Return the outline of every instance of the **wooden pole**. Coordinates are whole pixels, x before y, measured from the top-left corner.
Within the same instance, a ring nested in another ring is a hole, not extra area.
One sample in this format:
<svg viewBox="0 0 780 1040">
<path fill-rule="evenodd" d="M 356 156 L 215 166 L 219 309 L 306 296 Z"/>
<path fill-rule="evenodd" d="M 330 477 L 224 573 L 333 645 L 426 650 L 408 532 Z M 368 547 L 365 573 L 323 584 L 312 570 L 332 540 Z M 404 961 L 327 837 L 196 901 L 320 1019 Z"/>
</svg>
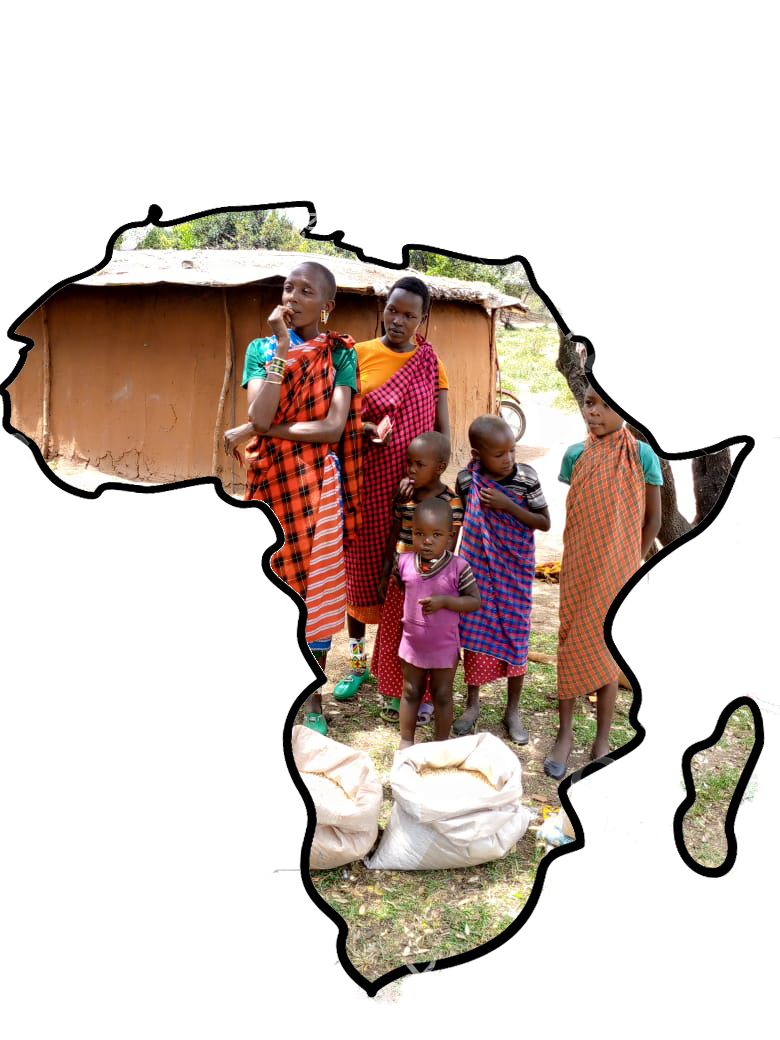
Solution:
<svg viewBox="0 0 780 1040">
<path fill-rule="evenodd" d="M 42 377 L 43 381 L 42 392 L 42 439 L 41 448 L 44 460 L 48 460 L 49 454 L 50 424 L 50 405 L 51 383 L 50 356 L 50 344 L 48 318 L 45 303 L 40 307 L 42 324 L 42 346 L 43 350 L 42 365 Z"/>
<path fill-rule="evenodd" d="M 212 462 L 212 471 L 214 475 L 219 475 L 219 442 L 223 424 L 224 408 L 233 367 L 233 338 L 231 320 L 227 300 L 226 290 L 222 289 L 222 294 L 225 317 L 225 368 L 217 412 L 213 441 Z"/>
</svg>

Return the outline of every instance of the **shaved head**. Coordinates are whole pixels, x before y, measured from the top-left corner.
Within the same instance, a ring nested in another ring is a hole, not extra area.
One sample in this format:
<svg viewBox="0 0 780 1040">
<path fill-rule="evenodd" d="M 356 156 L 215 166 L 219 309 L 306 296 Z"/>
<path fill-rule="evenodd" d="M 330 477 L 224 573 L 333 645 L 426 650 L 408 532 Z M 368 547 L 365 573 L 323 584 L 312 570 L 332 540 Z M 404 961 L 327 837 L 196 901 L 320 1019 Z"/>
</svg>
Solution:
<svg viewBox="0 0 780 1040">
<path fill-rule="evenodd" d="M 298 265 L 297 270 L 305 271 L 310 278 L 316 281 L 323 291 L 323 300 L 327 301 L 335 299 L 337 288 L 337 284 L 336 279 L 330 269 L 320 263 L 313 261 L 305 261 Z"/>
</svg>

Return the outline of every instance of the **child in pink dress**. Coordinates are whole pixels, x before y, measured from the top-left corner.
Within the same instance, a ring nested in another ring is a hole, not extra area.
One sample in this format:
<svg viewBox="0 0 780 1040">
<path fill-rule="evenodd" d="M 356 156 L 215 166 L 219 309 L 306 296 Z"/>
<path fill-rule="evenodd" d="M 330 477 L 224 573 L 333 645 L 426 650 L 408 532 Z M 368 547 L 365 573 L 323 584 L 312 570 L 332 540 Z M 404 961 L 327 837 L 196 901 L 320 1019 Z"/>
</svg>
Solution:
<svg viewBox="0 0 780 1040">
<path fill-rule="evenodd" d="M 404 680 L 400 714 L 401 750 L 413 745 L 419 708 L 428 675 L 434 710 L 435 740 L 448 739 L 453 715 L 453 681 L 459 657 L 460 647 L 458 622 L 461 614 L 479 610 L 481 600 L 478 587 L 468 563 L 450 552 L 447 547 L 452 531 L 452 509 L 441 498 L 428 498 L 415 507 L 412 523 L 413 552 L 400 554 L 392 570 L 394 579 L 404 592 L 403 633 L 398 653 L 402 662 Z"/>
</svg>

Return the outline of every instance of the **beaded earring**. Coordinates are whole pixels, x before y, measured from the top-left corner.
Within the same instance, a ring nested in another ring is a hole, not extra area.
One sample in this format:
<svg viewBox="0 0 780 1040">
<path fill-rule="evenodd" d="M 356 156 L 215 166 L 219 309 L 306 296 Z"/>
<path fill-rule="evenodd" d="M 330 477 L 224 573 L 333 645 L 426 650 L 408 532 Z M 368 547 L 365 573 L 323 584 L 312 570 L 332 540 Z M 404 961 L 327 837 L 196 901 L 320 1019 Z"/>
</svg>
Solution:
<svg viewBox="0 0 780 1040">
<path fill-rule="evenodd" d="M 326 308 L 322 308 L 320 318 L 321 324 L 327 324 L 329 316 L 329 312 Z"/>
</svg>

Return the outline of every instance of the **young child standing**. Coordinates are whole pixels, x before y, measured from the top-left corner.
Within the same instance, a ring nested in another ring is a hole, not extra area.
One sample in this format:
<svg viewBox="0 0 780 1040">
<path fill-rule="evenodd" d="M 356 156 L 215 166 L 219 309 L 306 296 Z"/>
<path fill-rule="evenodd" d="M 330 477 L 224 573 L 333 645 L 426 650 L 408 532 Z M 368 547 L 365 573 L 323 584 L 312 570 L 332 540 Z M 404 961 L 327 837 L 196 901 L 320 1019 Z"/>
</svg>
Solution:
<svg viewBox="0 0 780 1040">
<path fill-rule="evenodd" d="M 428 498 L 415 507 L 412 522 L 412 552 L 399 554 L 394 567 L 393 578 L 404 591 L 403 628 L 398 654 L 402 662 L 404 683 L 400 714 L 401 750 L 413 745 L 419 708 L 428 679 L 434 708 L 435 740 L 448 739 L 452 722 L 453 681 L 460 650 L 458 622 L 461 615 L 480 609 L 480 593 L 469 564 L 446 548 L 452 536 L 452 510 L 441 498 Z"/>
<path fill-rule="evenodd" d="M 494 415 L 479 416 L 468 430 L 473 457 L 468 469 L 459 474 L 455 489 L 466 505 L 460 555 L 470 563 L 483 599 L 479 611 L 461 619 L 460 630 L 468 697 L 465 712 L 453 726 L 457 736 L 472 732 L 479 716 L 479 692 L 481 684 L 507 677 L 507 701 L 504 724 L 513 743 L 525 745 L 530 737 L 519 715 L 519 702 L 527 666 L 532 590 L 535 568 L 534 530 L 550 530 L 549 512 L 536 472 L 529 466 L 515 463 L 515 438 L 507 422 Z"/>
<path fill-rule="evenodd" d="M 590 386 L 584 396 L 583 413 L 589 432 L 587 440 L 571 446 L 565 453 L 559 479 L 569 485 L 560 584 L 560 619 L 558 657 L 559 734 L 544 767 L 547 774 L 557 780 L 564 777 L 573 742 L 572 721 L 577 696 L 597 693 L 597 734 L 591 750 L 591 761 L 607 754 L 617 692 L 619 668 L 604 643 L 603 630 L 607 610 L 620 589 L 638 568 L 661 527 L 660 487 L 663 482 L 658 458 L 648 445 L 638 441 L 624 428 L 622 417 L 607 405 Z"/>
<path fill-rule="evenodd" d="M 333 635 L 343 627 L 346 605 L 346 580 L 342 549 L 356 536 L 360 521 L 360 477 L 362 456 L 359 387 L 355 346 L 350 336 L 322 330 L 335 306 L 336 280 L 330 269 L 319 263 L 305 260 L 284 279 L 281 302 L 267 319 L 273 336 L 253 340 L 247 348 L 243 384 L 247 391 L 248 422 L 224 433 L 224 450 L 243 464 L 240 448 L 246 441 L 247 484 L 244 499 L 266 501 L 284 528 L 285 543 L 270 559 L 274 572 L 305 601 L 307 609 L 306 640 L 323 671 Z M 327 732 L 320 690 L 309 697 L 304 708 L 304 725 L 323 734 Z"/>
<path fill-rule="evenodd" d="M 389 581 L 396 555 L 412 552 L 412 518 L 417 504 L 425 499 L 436 497 L 449 504 L 452 512 L 452 536 L 446 548 L 454 550 L 463 516 L 461 501 L 442 481 L 441 477 L 449 461 L 450 447 L 448 437 L 431 430 L 411 440 L 407 452 L 406 475 L 400 484 L 393 503 L 393 519 L 385 550 L 385 556 L 378 591 L 379 602 L 384 603 L 371 663 L 371 673 L 377 676 L 379 692 L 388 702 L 382 714 L 386 721 L 394 722 L 399 720 L 404 678 L 398 651 L 402 635 L 403 595 L 397 586 Z M 418 723 L 427 724 L 433 711 L 430 694 L 426 690 L 419 711 Z"/>
</svg>

